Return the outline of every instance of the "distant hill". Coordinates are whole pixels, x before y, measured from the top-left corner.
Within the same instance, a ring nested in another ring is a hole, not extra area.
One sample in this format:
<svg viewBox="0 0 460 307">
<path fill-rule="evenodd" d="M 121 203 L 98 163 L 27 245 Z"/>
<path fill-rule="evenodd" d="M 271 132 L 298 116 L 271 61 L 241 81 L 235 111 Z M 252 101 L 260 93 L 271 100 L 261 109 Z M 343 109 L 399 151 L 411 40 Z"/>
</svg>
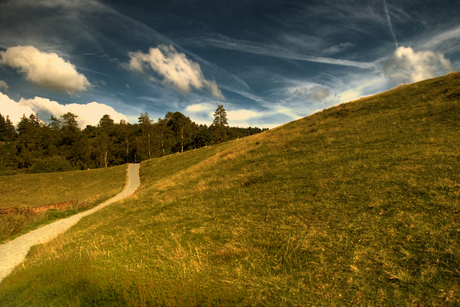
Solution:
<svg viewBox="0 0 460 307">
<path fill-rule="evenodd" d="M 408 305 L 423 306 L 460 305 L 460 73 L 453 73 L 446 76 L 396 88 L 384 93 L 337 106 L 257 135 L 188 152 L 145 161 L 141 166 L 141 188 L 133 198 L 107 208 L 87 218 L 58 240 L 34 249 L 25 264 L 14 271 L 0 286 L 0 305 L 64 305 L 201 306 L 205 305 L 288 306 L 339 306 Z"/>
</svg>

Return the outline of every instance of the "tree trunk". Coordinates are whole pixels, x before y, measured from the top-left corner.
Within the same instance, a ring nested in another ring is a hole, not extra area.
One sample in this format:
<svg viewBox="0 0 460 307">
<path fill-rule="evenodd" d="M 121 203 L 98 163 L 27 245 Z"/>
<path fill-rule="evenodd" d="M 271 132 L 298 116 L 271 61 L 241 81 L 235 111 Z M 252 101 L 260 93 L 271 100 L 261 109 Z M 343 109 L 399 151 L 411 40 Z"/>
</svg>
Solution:
<svg viewBox="0 0 460 307">
<path fill-rule="evenodd" d="M 148 133 L 148 152 L 149 160 L 151 157 L 150 142 L 150 133 Z"/>
<path fill-rule="evenodd" d="M 164 142 L 163 133 L 162 131 L 161 134 L 161 144 L 163 156 L 165 156 Z"/>
<path fill-rule="evenodd" d="M 184 132 L 182 127 L 181 132 L 181 152 L 185 151 L 184 150 L 183 147 L 184 149 Z"/>
<path fill-rule="evenodd" d="M 129 142 L 128 138 L 125 138 L 126 144 L 126 157 L 127 161 L 125 162 L 129 163 Z"/>
</svg>

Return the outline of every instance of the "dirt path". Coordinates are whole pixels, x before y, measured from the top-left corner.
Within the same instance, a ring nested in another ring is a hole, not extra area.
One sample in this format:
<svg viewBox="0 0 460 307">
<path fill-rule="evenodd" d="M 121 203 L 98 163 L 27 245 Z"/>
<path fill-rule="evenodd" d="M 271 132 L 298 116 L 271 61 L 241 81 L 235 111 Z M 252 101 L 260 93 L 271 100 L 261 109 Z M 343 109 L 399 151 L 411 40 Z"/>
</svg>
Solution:
<svg viewBox="0 0 460 307">
<path fill-rule="evenodd" d="M 128 182 L 123 191 L 105 202 L 91 209 L 72 216 L 68 218 L 59 220 L 55 222 L 32 231 L 4 244 L 0 244 L 0 284 L 4 278 L 13 271 L 13 269 L 23 261 L 32 246 L 50 241 L 60 234 L 64 232 L 77 223 L 80 219 L 101 209 L 109 205 L 133 194 L 140 185 L 139 174 L 139 164 L 129 164 L 128 169 Z"/>
</svg>

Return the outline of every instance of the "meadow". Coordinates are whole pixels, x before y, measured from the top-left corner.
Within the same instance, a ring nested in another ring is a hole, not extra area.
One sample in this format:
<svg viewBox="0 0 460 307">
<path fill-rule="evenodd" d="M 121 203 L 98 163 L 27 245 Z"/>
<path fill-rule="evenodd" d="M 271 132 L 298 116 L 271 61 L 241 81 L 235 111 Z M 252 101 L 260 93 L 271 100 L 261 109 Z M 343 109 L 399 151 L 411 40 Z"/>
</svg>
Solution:
<svg viewBox="0 0 460 307">
<path fill-rule="evenodd" d="M 0 209 L 9 208 L 23 209 L 51 204 L 66 203 L 71 205 L 63 210 L 52 209 L 45 213 L 35 214 L 25 210 L 21 213 L 0 214 L 0 242 L 4 242 L 39 226 L 90 208 L 121 192 L 124 186 L 126 179 L 127 165 L 104 169 L 36 174 L 23 174 L 0 176 Z"/>
<path fill-rule="evenodd" d="M 107 207 L 84 219 L 69 231 L 50 243 L 34 247 L 24 263 L 0 284 L 0 306 L 344 306 L 458 306 L 460 302 L 460 72 L 446 76 L 400 87 L 381 94 L 340 105 L 256 135 L 185 153 L 149 160 L 141 164 L 141 187 L 133 197 Z"/>
</svg>

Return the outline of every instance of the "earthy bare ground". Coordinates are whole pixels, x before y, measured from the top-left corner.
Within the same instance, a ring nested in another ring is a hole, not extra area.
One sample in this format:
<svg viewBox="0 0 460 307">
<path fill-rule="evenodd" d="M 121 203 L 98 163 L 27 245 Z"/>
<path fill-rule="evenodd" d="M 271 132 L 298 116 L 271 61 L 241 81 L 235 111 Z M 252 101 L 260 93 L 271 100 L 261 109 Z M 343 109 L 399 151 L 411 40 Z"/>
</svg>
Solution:
<svg viewBox="0 0 460 307">
<path fill-rule="evenodd" d="M 105 202 L 89 210 L 55 222 L 34 230 L 11 241 L 4 244 L 0 244 L 0 283 L 9 274 L 13 271 L 13 269 L 23 261 L 31 247 L 38 244 L 46 243 L 67 230 L 78 222 L 82 218 L 99 210 L 109 205 L 133 194 L 140 185 L 139 174 L 139 164 L 129 164 L 128 169 L 128 181 L 123 191 Z"/>
</svg>

